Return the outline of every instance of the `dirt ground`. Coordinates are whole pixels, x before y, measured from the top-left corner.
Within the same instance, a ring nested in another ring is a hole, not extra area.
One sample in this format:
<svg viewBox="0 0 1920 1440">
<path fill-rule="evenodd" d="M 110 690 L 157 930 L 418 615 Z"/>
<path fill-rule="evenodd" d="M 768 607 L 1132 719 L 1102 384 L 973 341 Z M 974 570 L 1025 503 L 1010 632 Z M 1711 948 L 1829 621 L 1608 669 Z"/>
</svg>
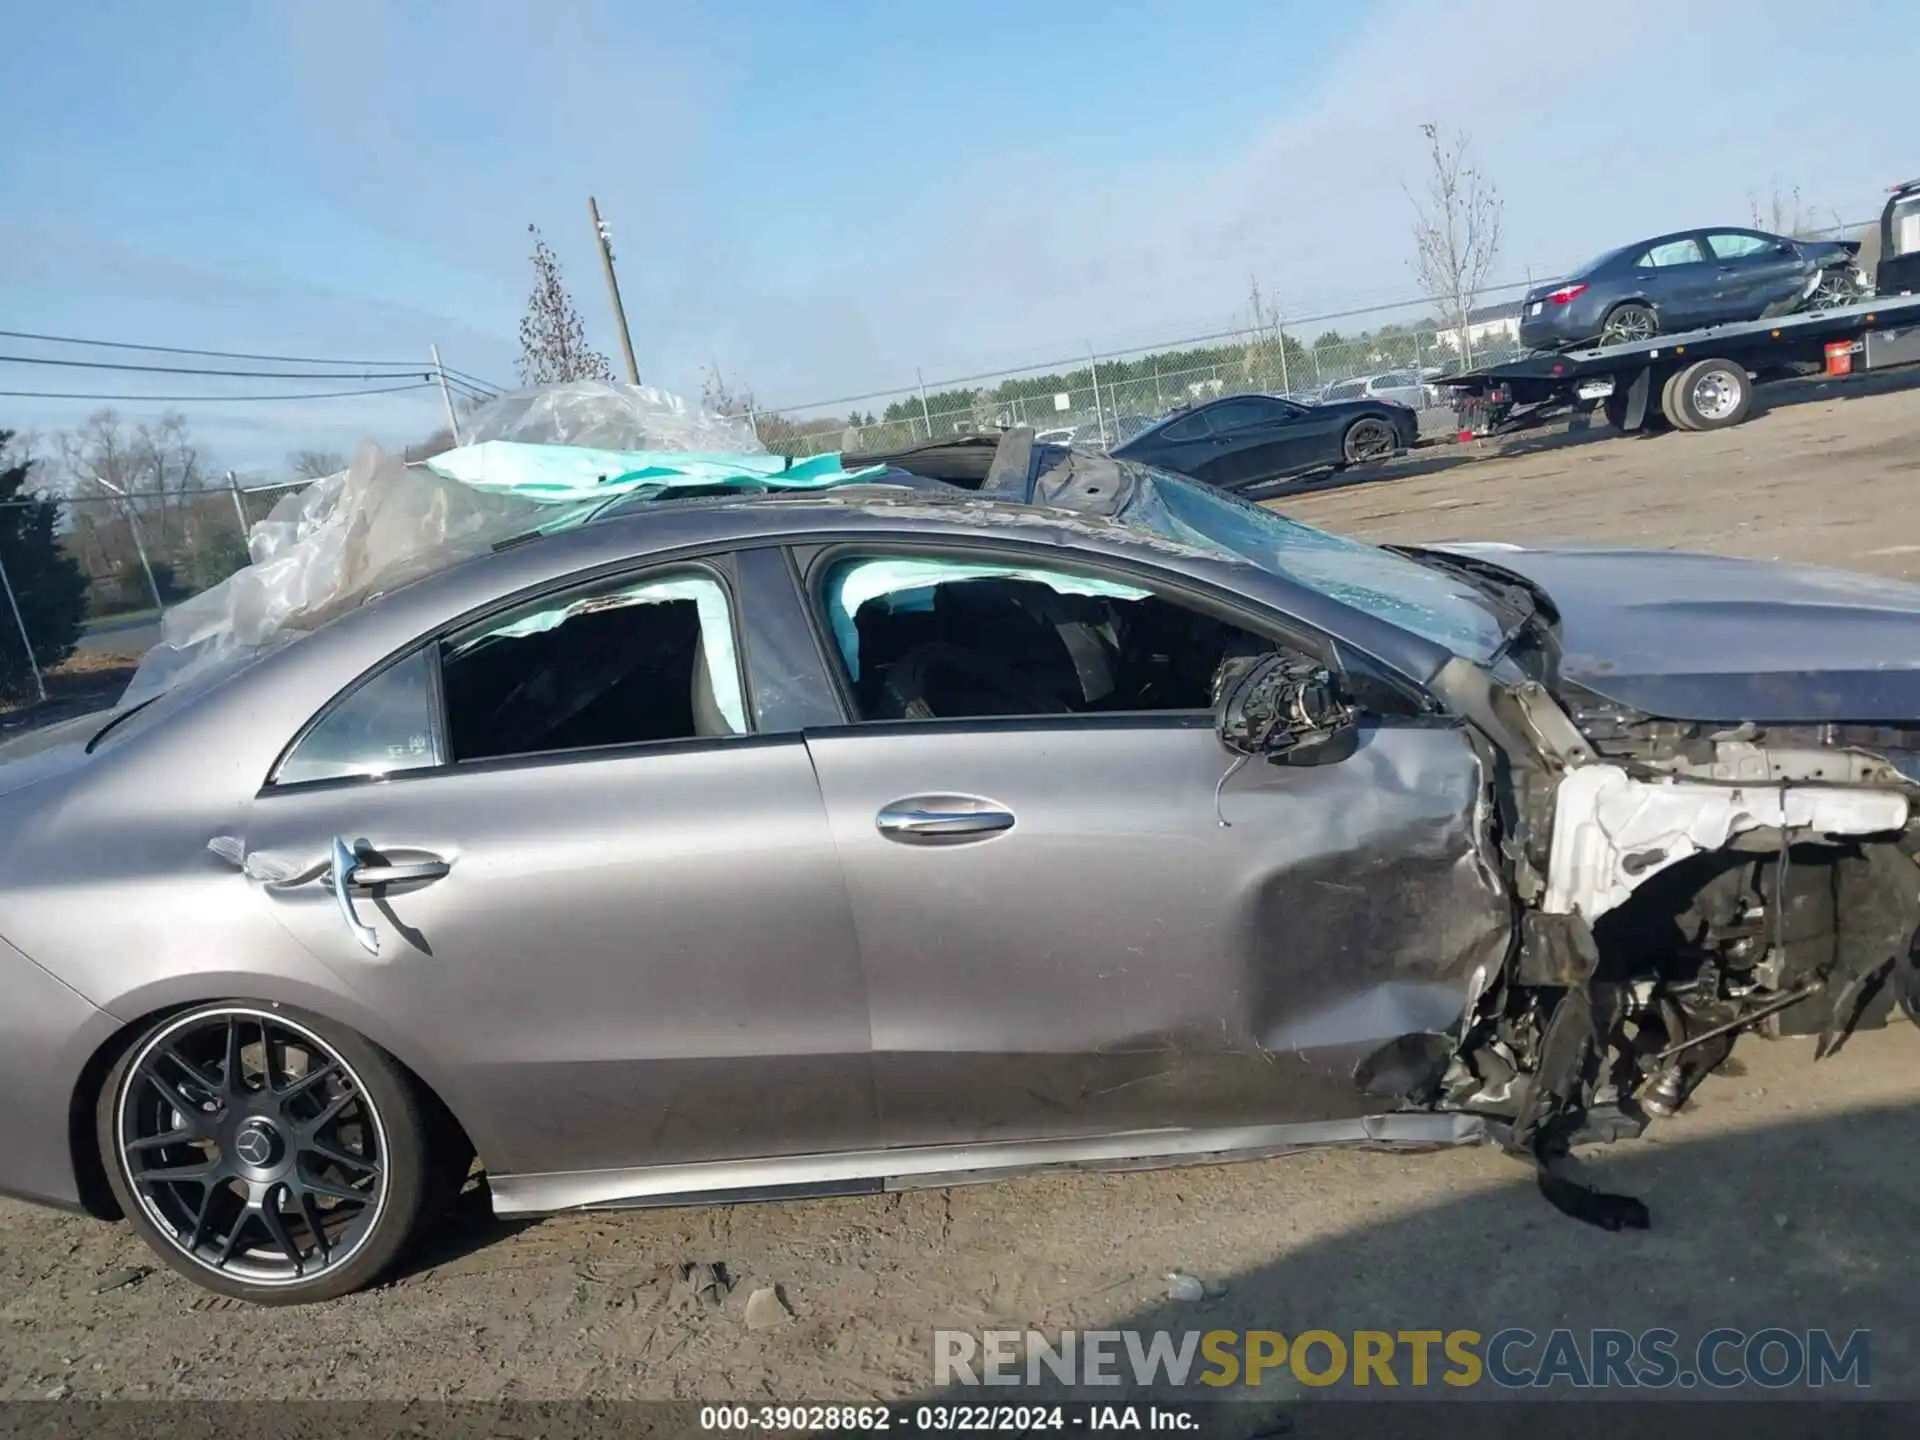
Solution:
<svg viewBox="0 0 1920 1440">
<path fill-rule="evenodd" d="M 1524 1168 L 1486 1149 L 1414 1157 L 1346 1152 L 1142 1175 L 1064 1174 L 905 1196 L 562 1217 L 507 1227 L 472 1209 L 386 1287 L 319 1309 L 250 1312 L 209 1296 L 156 1264 L 127 1230 L 0 1201 L 0 1397 L 363 1398 L 625 1397 L 850 1400 L 926 1393 L 934 1328 L 1444 1329 L 1671 1326 L 1688 1344 L 1712 1327 L 1871 1330 L 1873 1394 L 1920 1396 L 1920 1230 L 1920 1033 L 1900 1022 L 1815 1067 L 1808 1041 L 1742 1042 L 1743 1073 L 1711 1078 L 1685 1114 L 1593 1159 L 1603 1183 L 1643 1196 L 1655 1213 L 1650 1232 L 1609 1235 L 1562 1218 L 1536 1195 Z M 1732 432 L 1625 439 L 1596 432 L 1416 455 L 1375 476 L 1308 488 L 1277 503 L 1302 519 L 1376 538 L 1613 541 L 1832 563 L 1920 579 L 1920 391 L 1802 388 Z M 722 1263 L 734 1285 L 716 1309 L 685 1305 L 673 1289 L 681 1265 Z M 778 1285 L 792 1314 L 769 1329 L 748 1328 L 748 1292 Z M 1168 1299 L 1170 1270 L 1227 1288 L 1196 1304 Z"/>
</svg>

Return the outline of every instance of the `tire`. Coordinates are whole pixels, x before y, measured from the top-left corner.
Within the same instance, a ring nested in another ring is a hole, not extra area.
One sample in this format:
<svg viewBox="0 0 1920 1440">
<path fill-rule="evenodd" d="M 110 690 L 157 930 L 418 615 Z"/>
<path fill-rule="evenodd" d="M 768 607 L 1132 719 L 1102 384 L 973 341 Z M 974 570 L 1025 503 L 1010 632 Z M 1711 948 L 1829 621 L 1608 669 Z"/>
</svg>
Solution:
<svg viewBox="0 0 1920 1440">
<path fill-rule="evenodd" d="M 1363 417 L 1349 426 L 1342 438 L 1342 468 L 1388 459 L 1400 448 L 1398 436 L 1389 422 L 1371 417 Z"/>
<path fill-rule="evenodd" d="M 1674 371 L 1663 384 L 1660 399 L 1660 411 L 1675 428 L 1685 430 L 1693 428 L 1687 421 L 1681 412 L 1677 402 L 1677 383 L 1683 371 Z"/>
<path fill-rule="evenodd" d="M 1755 388 L 1744 367 L 1736 362 L 1718 359 L 1706 359 L 1691 363 L 1672 379 L 1673 416 L 1677 425 L 1684 429 L 1704 431 L 1726 428 L 1741 422 L 1751 411 Z"/>
<path fill-rule="evenodd" d="M 1816 286 L 1806 297 L 1801 308 L 1809 312 L 1817 312 L 1852 303 L 1864 297 L 1865 291 L 1851 266 L 1829 266 L 1821 272 Z"/>
<path fill-rule="evenodd" d="M 369 1285 L 388 1269 L 414 1236 L 431 1192 L 434 1131 L 419 1092 L 395 1061 L 356 1032 L 291 1007 L 227 1000 L 167 1016 L 144 1031 L 110 1072 L 96 1108 L 96 1133 L 109 1183 L 130 1225 L 169 1266 L 209 1291 L 274 1307 L 335 1299 Z"/>
<path fill-rule="evenodd" d="M 1614 307 L 1603 320 L 1599 340 L 1602 345 L 1625 343 L 1632 340 L 1650 338 L 1660 333 L 1658 317 L 1650 307 L 1636 302 L 1626 302 Z"/>
</svg>

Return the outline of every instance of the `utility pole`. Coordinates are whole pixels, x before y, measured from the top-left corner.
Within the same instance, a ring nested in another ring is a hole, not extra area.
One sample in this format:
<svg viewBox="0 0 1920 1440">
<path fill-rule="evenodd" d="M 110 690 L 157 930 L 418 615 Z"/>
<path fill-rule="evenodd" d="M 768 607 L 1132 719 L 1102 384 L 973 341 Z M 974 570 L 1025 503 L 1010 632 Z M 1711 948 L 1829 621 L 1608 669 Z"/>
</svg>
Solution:
<svg viewBox="0 0 1920 1440">
<path fill-rule="evenodd" d="M 617 281 L 611 244 L 610 229 L 602 219 L 595 198 L 590 196 L 589 205 L 597 243 L 601 256 L 630 382 L 637 386 L 639 382 L 638 370 L 625 312 Z"/>
<path fill-rule="evenodd" d="M 462 444 L 456 412 L 451 400 L 443 364 L 436 343 L 430 347 L 432 361 L 448 422 L 449 432 L 456 447 Z"/>
</svg>

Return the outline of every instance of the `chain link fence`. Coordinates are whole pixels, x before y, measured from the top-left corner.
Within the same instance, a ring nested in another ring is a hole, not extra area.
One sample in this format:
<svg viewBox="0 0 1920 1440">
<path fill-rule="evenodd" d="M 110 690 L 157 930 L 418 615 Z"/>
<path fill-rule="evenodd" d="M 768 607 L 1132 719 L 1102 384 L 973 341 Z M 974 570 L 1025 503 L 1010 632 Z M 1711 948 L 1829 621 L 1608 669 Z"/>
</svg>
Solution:
<svg viewBox="0 0 1920 1440">
<path fill-rule="evenodd" d="M 73 495 L 24 493 L 0 499 L 0 629 L 0 712 L 100 687 L 102 677 L 123 672 L 157 637 L 162 610 L 218 584 L 248 562 L 247 533 L 287 490 L 310 484 L 305 480 L 245 489 L 230 475 L 224 484 L 160 491 Z"/>
<path fill-rule="evenodd" d="M 751 413 L 756 432 L 770 450 L 804 456 L 832 451 L 873 452 L 1021 424 L 1095 446 L 1121 443 L 1176 408 L 1228 394 L 1255 391 L 1310 401 L 1383 392 L 1423 410 L 1436 408 L 1430 380 L 1470 364 L 1497 363 L 1518 355 L 1516 305 L 1476 319 L 1465 358 L 1454 332 L 1434 326 L 1389 327 L 1354 338 L 1323 330 L 1319 337 L 1282 324 L 1227 335 L 1204 345 L 1132 356 L 1096 357 L 1069 371 L 1012 373 L 1005 377 L 863 397 L 844 413 L 827 413 L 827 404 Z"/>
</svg>

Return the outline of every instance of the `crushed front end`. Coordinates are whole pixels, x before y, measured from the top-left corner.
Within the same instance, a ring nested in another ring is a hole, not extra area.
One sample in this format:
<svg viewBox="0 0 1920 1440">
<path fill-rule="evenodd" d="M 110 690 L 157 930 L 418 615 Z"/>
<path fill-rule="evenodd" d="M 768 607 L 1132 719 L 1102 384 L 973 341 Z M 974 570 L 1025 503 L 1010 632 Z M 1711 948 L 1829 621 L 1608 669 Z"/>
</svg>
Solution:
<svg viewBox="0 0 1920 1440">
<path fill-rule="evenodd" d="M 1835 1053 L 1855 1027 L 1884 1023 L 1897 1005 L 1915 1012 L 1914 936 L 1920 929 L 1920 842 L 1913 801 L 1920 788 L 1920 728 L 1659 721 L 1563 683 L 1557 697 L 1528 682 L 1490 700 L 1504 754 L 1498 784 L 1499 844 L 1511 870 L 1520 914 L 1509 963 L 1470 996 L 1453 1051 L 1424 1100 L 1434 1108 L 1479 1113 L 1505 1149 L 1536 1162 L 1543 1192 L 1563 1211 L 1608 1228 L 1645 1227 L 1649 1216 L 1639 1200 L 1593 1192 L 1567 1173 L 1574 1145 L 1638 1135 L 1651 1118 L 1672 1114 L 1729 1055 L 1738 1034 L 1817 1034 L 1816 1060 Z"/>
</svg>

